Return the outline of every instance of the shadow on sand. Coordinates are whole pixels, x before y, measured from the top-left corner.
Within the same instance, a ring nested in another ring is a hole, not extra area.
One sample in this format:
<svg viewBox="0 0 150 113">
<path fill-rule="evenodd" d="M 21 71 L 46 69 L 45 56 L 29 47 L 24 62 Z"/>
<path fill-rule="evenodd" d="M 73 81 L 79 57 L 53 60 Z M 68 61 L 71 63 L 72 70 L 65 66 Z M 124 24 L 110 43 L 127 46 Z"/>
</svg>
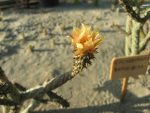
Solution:
<svg viewBox="0 0 150 113">
<path fill-rule="evenodd" d="M 10 56 L 17 53 L 17 52 L 20 47 L 20 45 L 13 45 L 15 46 L 9 45 L 2 45 L 6 47 L 3 48 L 5 48 L 4 52 L 3 50 L 1 50 L 0 55 L 0 59 L 1 59 L 7 56 Z"/>
<path fill-rule="evenodd" d="M 125 100 L 122 102 L 116 102 L 103 105 L 92 106 L 77 108 L 60 109 L 51 110 L 47 111 L 37 111 L 32 113 L 103 113 L 101 112 L 109 113 L 107 112 L 116 113 L 146 113 L 144 112 L 148 113 L 148 112 L 150 109 L 150 95 L 145 96 L 140 98 L 136 96 L 130 92 L 128 90 Z M 120 88 L 117 86 L 120 86 L 120 82 L 118 81 L 112 83 L 112 81 L 106 81 L 103 86 L 104 87 L 99 87 L 94 90 L 102 91 L 106 91 L 106 90 L 113 94 L 115 97 L 119 97 L 120 95 Z M 117 87 L 116 88 L 116 89 L 113 88 Z M 146 109 L 147 111 L 147 112 L 145 111 Z"/>
<path fill-rule="evenodd" d="M 62 109 L 55 110 L 43 111 L 31 112 L 34 113 L 100 113 L 104 112 L 109 113 L 107 112 L 120 113 L 141 113 L 145 112 L 143 111 L 144 109 L 149 110 L 150 110 L 150 95 L 140 98 L 135 98 L 133 101 L 133 98 L 131 102 L 130 97 L 128 97 L 128 100 L 124 101 L 126 102 L 120 103 L 121 102 L 112 103 L 104 105 L 98 106 L 91 106 L 79 108 Z"/>
</svg>

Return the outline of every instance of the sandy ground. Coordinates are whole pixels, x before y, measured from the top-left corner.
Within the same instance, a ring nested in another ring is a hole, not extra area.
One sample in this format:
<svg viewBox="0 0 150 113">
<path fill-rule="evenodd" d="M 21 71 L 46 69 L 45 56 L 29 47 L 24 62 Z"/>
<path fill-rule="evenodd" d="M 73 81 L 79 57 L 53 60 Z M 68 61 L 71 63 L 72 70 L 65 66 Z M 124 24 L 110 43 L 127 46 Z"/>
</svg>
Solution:
<svg viewBox="0 0 150 113">
<path fill-rule="evenodd" d="M 73 26 L 78 26 L 82 23 L 89 25 L 101 32 L 105 36 L 105 40 L 98 50 L 99 54 L 96 54 L 96 58 L 92 65 L 88 67 L 88 69 L 83 71 L 81 74 L 61 87 L 55 90 L 58 94 L 62 96 L 70 102 L 70 107 L 66 109 L 63 109 L 58 105 L 54 103 L 50 103 L 46 105 L 42 104 L 38 107 L 35 113 L 150 113 L 150 76 L 148 75 L 143 76 L 136 80 L 130 78 L 128 90 L 125 101 L 126 102 L 120 103 L 119 99 L 120 95 L 120 88 L 121 84 L 119 80 L 113 81 L 109 81 L 109 66 L 112 58 L 116 56 L 124 56 L 124 35 L 113 29 L 109 26 L 114 22 L 120 24 L 124 29 L 126 14 L 122 12 L 118 14 L 109 10 L 108 7 L 101 7 L 104 5 L 102 4 L 98 7 L 94 7 L 90 5 L 76 6 L 71 5 L 61 6 L 55 8 L 43 9 L 33 9 L 17 11 L 13 9 L 4 11 L 4 20 L 0 22 L 0 64 L 5 71 L 10 80 L 19 82 L 20 83 L 28 88 L 33 87 L 41 83 L 48 78 L 52 78 L 56 76 L 60 76 L 61 74 L 71 70 L 72 61 L 72 48 L 70 44 L 70 40 L 67 36 L 69 35 L 71 31 Z M 29 48 L 34 45 L 34 50 L 32 53 Z"/>
</svg>

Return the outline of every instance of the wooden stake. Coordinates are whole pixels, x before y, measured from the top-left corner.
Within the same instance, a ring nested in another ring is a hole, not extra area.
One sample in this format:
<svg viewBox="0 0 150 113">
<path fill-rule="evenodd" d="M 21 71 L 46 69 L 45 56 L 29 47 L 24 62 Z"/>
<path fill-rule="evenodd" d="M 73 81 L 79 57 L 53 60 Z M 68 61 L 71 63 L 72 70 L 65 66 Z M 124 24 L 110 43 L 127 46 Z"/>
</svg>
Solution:
<svg viewBox="0 0 150 113">
<path fill-rule="evenodd" d="M 123 78 L 122 83 L 121 95 L 121 99 L 119 100 L 123 101 L 125 97 L 127 91 L 128 79 L 130 78 L 127 77 L 125 78 Z"/>
</svg>

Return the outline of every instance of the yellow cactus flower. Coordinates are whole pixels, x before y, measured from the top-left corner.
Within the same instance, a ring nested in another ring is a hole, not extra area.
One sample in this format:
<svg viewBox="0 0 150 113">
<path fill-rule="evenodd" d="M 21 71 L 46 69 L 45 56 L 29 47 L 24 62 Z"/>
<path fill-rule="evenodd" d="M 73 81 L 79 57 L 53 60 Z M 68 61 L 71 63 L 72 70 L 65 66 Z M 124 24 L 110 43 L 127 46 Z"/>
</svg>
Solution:
<svg viewBox="0 0 150 113">
<path fill-rule="evenodd" d="M 98 45 L 102 42 L 103 38 L 101 34 L 100 36 L 100 33 L 93 31 L 90 26 L 85 26 L 87 25 L 82 24 L 81 28 L 73 28 L 73 30 L 70 37 L 72 38 L 72 44 L 74 47 L 75 51 L 75 55 L 78 55 L 82 57 L 83 56 L 89 53 L 94 53 L 96 50 Z"/>
</svg>

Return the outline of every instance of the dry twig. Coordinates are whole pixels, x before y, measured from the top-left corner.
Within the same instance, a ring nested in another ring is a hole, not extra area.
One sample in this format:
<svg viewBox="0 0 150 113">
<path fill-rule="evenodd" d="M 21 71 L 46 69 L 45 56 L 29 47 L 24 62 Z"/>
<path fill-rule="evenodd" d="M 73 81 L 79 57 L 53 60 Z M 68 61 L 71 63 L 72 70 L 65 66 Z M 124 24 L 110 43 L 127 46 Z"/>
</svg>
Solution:
<svg viewBox="0 0 150 113">
<path fill-rule="evenodd" d="M 130 4 L 132 4 L 131 1 L 132 0 L 120 0 L 128 14 L 135 20 L 140 23 L 145 23 L 150 17 L 150 11 L 148 11 L 143 17 L 139 16 L 141 15 L 139 14 L 134 10 L 132 5 Z"/>
</svg>

